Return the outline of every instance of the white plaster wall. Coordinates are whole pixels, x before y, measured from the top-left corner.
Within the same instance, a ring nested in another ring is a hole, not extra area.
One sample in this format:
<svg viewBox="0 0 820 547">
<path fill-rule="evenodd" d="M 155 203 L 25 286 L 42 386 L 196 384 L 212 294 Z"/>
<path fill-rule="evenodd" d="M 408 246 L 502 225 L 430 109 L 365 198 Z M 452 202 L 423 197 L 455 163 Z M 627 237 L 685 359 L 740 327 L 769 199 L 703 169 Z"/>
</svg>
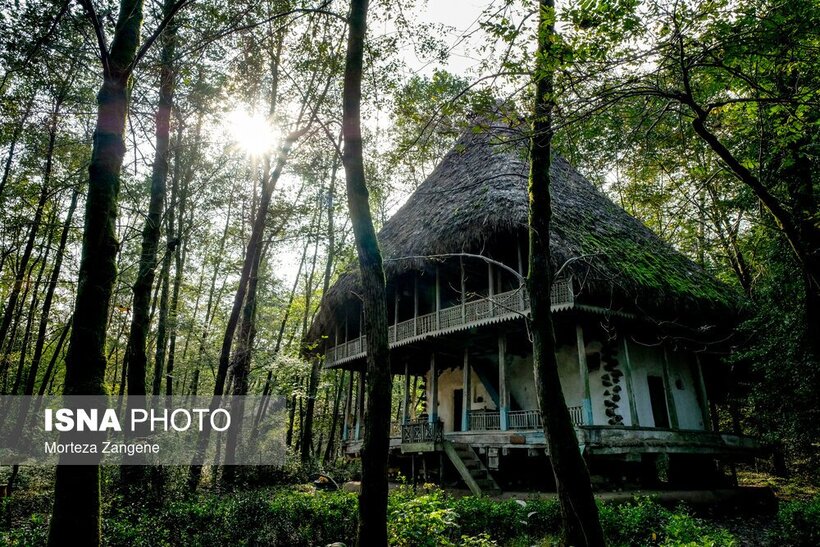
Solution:
<svg viewBox="0 0 820 547">
<path fill-rule="evenodd" d="M 537 394 L 535 389 L 531 355 L 525 358 L 514 356 L 507 356 L 507 383 L 511 398 L 517 402 L 521 410 L 538 409 Z M 511 403 L 511 409 L 515 408 Z"/>
<path fill-rule="evenodd" d="M 693 372 L 696 358 L 690 353 L 674 352 L 670 350 L 668 354 L 669 362 L 669 381 L 676 407 L 679 429 L 685 429 L 704 430 L 703 415 L 701 411 L 697 393 L 698 388 Z"/>
<path fill-rule="evenodd" d="M 451 368 L 439 371 L 438 384 L 438 418 L 443 421 L 445 433 L 455 431 L 453 418 L 454 404 L 454 390 L 463 389 L 463 368 Z M 497 407 L 476 374 L 472 370 L 471 379 L 471 393 L 464 395 L 465 404 L 469 397 L 471 410 L 497 410 Z M 428 402 L 432 400 L 431 395 L 432 384 L 429 370 L 426 375 L 427 397 Z M 483 400 L 477 402 L 479 398 Z M 460 424 L 460 415 L 458 418 Z"/>
<path fill-rule="evenodd" d="M 698 399 L 696 379 L 691 372 L 694 358 L 691 354 L 667 350 L 669 379 L 669 386 L 675 406 L 679 429 L 705 429 Z M 655 427 L 652 412 L 647 379 L 647 375 L 663 376 L 664 351 L 662 347 L 647 347 L 628 341 L 636 403 L 640 425 L 644 427 Z"/>
<path fill-rule="evenodd" d="M 609 418 L 606 414 L 606 407 L 603 402 L 607 398 L 604 393 L 607 390 L 611 391 L 615 384 L 608 387 L 603 385 L 602 377 L 608 373 L 603 367 L 604 363 L 599 359 L 600 364 L 598 369 L 589 371 L 590 396 L 593 414 L 593 425 L 609 425 Z M 618 384 L 621 388 L 617 411 L 623 418 L 623 425 L 628 426 L 632 425 L 629 397 L 629 387 L 625 376 L 626 370 L 622 346 L 616 342 L 616 357 L 619 364 L 619 368 L 624 374 Z M 585 333 L 585 349 L 589 365 L 589 356 L 601 352 L 603 345 L 601 341 L 591 338 Z"/>
<path fill-rule="evenodd" d="M 577 349 L 577 344 L 571 345 L 562 345 L 558 347 L 556 354 L 561 384 L 567 406 L 580 406 L 582 402 L 583 393 Z"/>
<path fill-rule="evenodd" d="M 639 425 L 643 427 L 655 427 L 649 392 L 647 375 L 662 376 L 663 370 L 663 352 L 661 348 L 644 346 L 628 340 L 627 344 L 632 373 L 632 381 Z"/>
</svg>

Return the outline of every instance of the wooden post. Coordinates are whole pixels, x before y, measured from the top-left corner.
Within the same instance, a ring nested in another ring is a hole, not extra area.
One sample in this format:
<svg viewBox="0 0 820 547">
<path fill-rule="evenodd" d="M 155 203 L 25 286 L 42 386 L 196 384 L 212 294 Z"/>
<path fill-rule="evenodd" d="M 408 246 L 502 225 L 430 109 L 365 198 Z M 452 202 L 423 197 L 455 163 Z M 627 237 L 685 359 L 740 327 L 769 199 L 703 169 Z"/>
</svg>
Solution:
<svg viewBox="0 0 820 547">
<path fill-rule="evenodd" d="M 509 393 L 508 392 L 506 380 L 506 347 L 507 341 L 504 334 L 499 334 L 498 339 L 498 363 L 499 385 L 499 409 L 500 429 L 506 431 L 508 427 Z"/>
<path fill-rule="evenodd" d="M 584 418 L 584 425 L 594 425 L 591 397 L 590 391 L 589 374 L 586 358 L 586 354 L 583 330 L 581 324 L 576 324 L 576 329 L 577 347 L 579 363 L 579 369 L 582 385 L 582 406 Z"/>
<path fill-rule="evenodd" d="M 440 328 L 440 308 L 441 310 L 440 277 L 439 267 L 436 263 L 435 272 L 435 299 L 436 321 L 436 329 L 439 330 Z"/>
<path fill-rule="evenodd" d="M 399 317 L 399 299 L 398 284 L 394 290 L 394 324 L 393 341 L 396 342 L 397 340 Z"/>
<path fill-rule="evenodd" d="M 361 427 L 364 419 L 365 409 L 365 373 L 363 370 L 360 375 L 358 390 L 358 401 L 357 408 L 356 429 L 355 434 L 357 440 L 361 439 Z"/>
<path fill-rule="evenodd" d="M 662 370 L 662 374 L 664 389 L 666 394 L 667 408 L 669 416 L 670 426 L 673 429 L 679 429 L 677 411 L 674 399 L 674 396 L 670 382 L 669 373 L 669 366 L 668 351 L 666 346 L 664 344 L 663 349 L 664 358 Z"/>
<path fill-rule="evenodd" d="M 410 411 L 410 384 L 409 365 L 409 361 L 405 359 L 404 382 L 403 416 L 402 423 L 406 425 L 409 421 Z"/>
<path fill-rule="evenodd" d="M 639 426 L 640 424 L 635 399 L 633 384 L 631 361 L 629 355 L 627 337 L 622 337 L 624 360 L 623 358 L 624 374 L 626 383 L 627 395 L 630 407 L 631 426 Z"/>
<path fill-rule="evenodd" d="M 334 326 L 334 340 L 333 357 L 333 361 L 336 362 L 338 361 L 338 351 L 339 343 L 338 345 L 339 335 L 339 330 L 337 322 Z"/>
<path fill-rule="evenodd" d="M 525 276 L 524 272 L 523 263 L 523 259 L 520 240 L 517 240 L 517 252 L 518 272 L 521 277 Z M 524 291 L 519 289 L 519 300 L 521 311 L 525 310 L 527 307 L 527 302 L 525 302 Z"/>
<path fill-rule="evenodd" d="M 704 430 L 709 430 L 710 426 L 709 402 L 702 370 L 702 365 L 698 354 L 695 354 L 695 364 L 694 368 L 695 378 L 695 384 L 697 391 L 698 401 L 700 405 L 703 419 Z"/>
<path fill-rule="evenodd" d="M 430 393 L 428 397 L 429 404 L 428 413 L 428 419 L 430 424 L 438 422 L 438 372 L 435 352 L 431 353 L 430 366 Z"/>
<path fill-rule="evenodd" d="M 466 305 L 466 283 L 464 266 L 463 257 L 459 257 L 460 267 L 460 281 L 461 303 L 461 312 L 462 324 L 466 323 L 465 303 Z"/>
<path fill-rule="evenodd" d="M 418 295 L 418 276 L 417 272 L 414 272 L 414 288 L 413 286 L 414 294 L 414 335 L 418 335 L 418 310 L 419 306 Z"/>
<path fill-rule="evenodd" d="M 461 431 L 468 431 L 469 429 L 470 415 L 472 398 L 471 377 L 471 367 L 469 361 L 469 348 L 465 345 L 463 359 L 463 388 L 461 426 Z"/>
<path fill-rule="evenodd" d="M 349 383 L 345 402 L 344 415 L 343 432 L 342 437 L 344 441 L 348 441 L 350 430 L 350 416 L 352 412 L 353 397 L 354 374 L 352 370 L 349 379 Z"/>
<path fill-rule="evenodd" d="M 494 298 L 495 293 L 494 272 L 493 264 L 488 262 L 488 294 L 490 315 L 493 316 L 495 307 Z"/>
</svg>

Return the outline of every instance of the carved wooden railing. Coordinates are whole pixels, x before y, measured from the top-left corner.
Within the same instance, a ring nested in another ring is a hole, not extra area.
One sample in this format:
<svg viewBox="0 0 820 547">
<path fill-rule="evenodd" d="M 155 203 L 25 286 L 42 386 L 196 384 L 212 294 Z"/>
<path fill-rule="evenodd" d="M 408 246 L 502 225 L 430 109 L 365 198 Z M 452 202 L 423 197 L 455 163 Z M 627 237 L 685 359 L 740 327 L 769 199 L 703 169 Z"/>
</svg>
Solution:
<svg viewBox="0 0 820 547">
<path fill-rule="evenodd" d="M 471 431 L 487 431 L 500 430 L 500 412 L 496 411 L 472 411 L 469 416 L 469 426 Z"/>
<path fill-rule="evenodd" d="M 431 443 L 440 442 L 442 439 L 443 425 L 441 421 L 434 422 L 424 421 L 421 420 L 401 425 L 401 443 Z"/>
<path fill-rule="evenodd" d="M 541 413 L 537 410 L 520 410 L 518 411 L 508 411 L 508 423 L 509 429 L 516 430 L 542 429 Z"/>
<path fill-rule="evenodd" d="M 542 425 L 541 414 L 539 410 L 518 410 L 507 412 L 507 421 L 509 430 L 538 430 L 542 429 Z M 472 411 L 470 414 L 470 421 L 469 426 L 471 431 L 495 431 L 500 430 L 500 411 Z M 577 426 L 584 425 L 583 408 L 580 406 L 568 406 L 573 424 Z"/>
<path fill-rule="evenodd" d="M 414 338 L 454 329 L 466 328 L 501 318 L 510 318 L 529 312 L 529 297 L 524 287 L 494 295 L 490 298 L 481 298 L 446 308 L 389 326 L 388 331 L 388 340 L 391 346 L 409 341 Z M 326 350 L 325 361 L 327 366 L 341 361 L 364 356 L 367 350 L 365 338 L 362 336 L 353 340 L 339 344 Z M 574 302 L 571 279 L 555 281 L 551 293 L 551 301 L 553 308 L 565 308 Z"/>
</svg>

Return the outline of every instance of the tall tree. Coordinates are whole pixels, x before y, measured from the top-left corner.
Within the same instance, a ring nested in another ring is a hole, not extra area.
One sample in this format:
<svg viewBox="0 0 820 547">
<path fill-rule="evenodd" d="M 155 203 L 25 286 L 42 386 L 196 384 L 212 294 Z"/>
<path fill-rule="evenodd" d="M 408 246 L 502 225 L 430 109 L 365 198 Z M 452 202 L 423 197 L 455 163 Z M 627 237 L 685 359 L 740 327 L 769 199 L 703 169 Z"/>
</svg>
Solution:
<svg viewBox="0 0 820 547">
<path fill-rule="evenodd" d="M 124 137 L 129 104 L 129 92 L 133 70 L 136 63 L 156 38 L 156 34 L 150 37 L 138 52 L 144 10 L 142 0 L 121 0 L 112 41 L 108 46 L 104 25 L 90 0 L 81 0 L 97 39 L 102 67 L 102 85 L 97 96 L 97 115 L 92 148 L 78 285 L 66 362 L 64 393 L 68 395 L 100 395 L 105 393 L 104 383 L 106 364 L 104 349 L 108 314 L 116 273 L 116 258 L 119 245 L 115 234 L 121 171 L 126 147 Z M 98 545 L 101 539 L 100 518 L 100 466 L 58 466 L 56 471 L 54 503 L 48 541 L 49 545 L 61 545 L 68 541 L 89 545 Z M 184 0 L 179 0 L 174 7 L 174 12 L 183 6 Z M 166 25 L 166 21 L 160 24 L 159 31 Z"/>
<path fill-rule="evenodd" d="M 554 74 L 557 67 L 558 40 L 555 31 L 555 13 L 553 0 L 540 0 L 539 7 L 538 43 L 534 76 L 535 101 L 530 149 L 529 204 L 529 268 L 527 284 L 530 293 L 534 375 L 546 441 L 559 495 L 566 544 L 581 546 L 597 546 L 605 544 L 586 464 L 577 444 L 577 440 L 560 382 L 556 352 L 556 346 L 551 307 L 551 288 L 554 276 L 551 263 L 550 242 L 551 201 L 550 192 L 551 141 L 553 136 L 552 113 L 555 105 Z"/>
<path fill-rule="evenodd" d="M 342 159 L 345 171 L 349 214 L 353 229 L 362 281 L 364 314 L 364 329 L 368 349 L 366 361 L 366 382 L 367 396 L 364 437 L 362 448 L 362 483 L 359 506 L 358 544 L 363 545 L 387 546 L 387 472 L 392 384 L 389 353 L 385 279 L 382 257 L 372 219 L 364 166 L 361 125 L 361 107 L 363 63 L 367 23 L 368 0 L 352 0 L 348 23 L 349 29 L 343 88 L 343 130 L 344 150 Z"/>
</svg>

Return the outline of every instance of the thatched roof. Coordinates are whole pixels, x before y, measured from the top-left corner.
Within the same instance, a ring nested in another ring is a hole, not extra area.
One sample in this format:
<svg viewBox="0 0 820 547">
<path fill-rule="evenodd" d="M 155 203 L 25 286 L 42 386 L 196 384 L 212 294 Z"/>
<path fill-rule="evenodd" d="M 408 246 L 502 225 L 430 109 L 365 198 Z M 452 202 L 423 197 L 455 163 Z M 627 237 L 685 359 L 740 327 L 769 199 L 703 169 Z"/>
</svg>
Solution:
<svg viewBox="0 0 820 547">
<path fill-rule="evenodd" d="M 551 168 L 553 209 L 550 243 L 555 268 L 565 265 L 563 272 L 584 281 L 580 297 L 609 303 L 638 312 L 712 315 L 736 309 L 737 295 L 683 255 L 658 238 L 653 232 L 606 197 L 561 157 L 555 157 Z M 486 241 L 501 234 L 524 234 L 527 228 L 528 204 L 527 184 L 528 170 L 526 137 L 504 125 L 496 124 L 490 127 L 474 128 L 465 132 L 454 147 L 394 216 L 387 221 L 378 236 L 385 259 L 481 250 Z M 310 333 L 314 339 L 325 330 L 333 312 L 355 293 L 359 275 L 355 263 L 330 289 Z M 409 269 L 422 266 L 416 261 L 386 261 L 385 268 L 388 279 Z M 566 264 L 573 257 L 585 257 Z"/>
</svg>

